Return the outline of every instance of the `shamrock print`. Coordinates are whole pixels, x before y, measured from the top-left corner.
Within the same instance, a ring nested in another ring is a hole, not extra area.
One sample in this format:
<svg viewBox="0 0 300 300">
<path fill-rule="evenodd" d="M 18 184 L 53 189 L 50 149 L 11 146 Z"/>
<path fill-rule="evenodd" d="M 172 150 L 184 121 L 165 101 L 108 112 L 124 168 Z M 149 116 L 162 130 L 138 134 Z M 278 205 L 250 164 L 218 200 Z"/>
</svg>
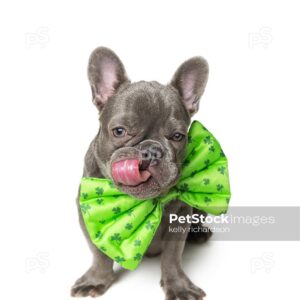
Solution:
<svg viewBox="0 0 300 300">
<path fill-rule="evenodd" d="M 133 214 L 133 209 L 129 209 L 127 212 L 128 217 L 129 216 L 132 216 Z"/>
<path fill-rule="evenodd" d="M 208 178 L 204 178 L 203 181 L 204 185 L 208 185 L 210 183 L 210 179 Z"/>
<path fill-rule="evenodd" d="M 103 194 L 104 190 L 102 187 L 96 187 L 95 191 L 96 189 L 96 194 L 100 196 L 101 195 Z"/>
<path fill-rule="evenodd" d="M 184 193 L 189 191 L 189 187 L 187 183 L 185 183 L 183 184 L 178 187 L 178 191 L 182 193 Z"/>
<path fill-rule="evenodd" d="M 188 136 L 188 144 L 190 144 L 194 141 L 193 140 L 191 136 Z"/>
<path fill-rule="evenodd" d="M 210 163 L 210 160 L 208 159 L 204 161 L 204 163 L 207 167 Z"/>
<path fill-rule="evenodd" d="M 214 146 L 210 146 L 209 149 L 210 152 L 214 152 L 215 151 L 215 147 Z"/>
<path fill-rule="evenodd" d="M 115 213 L 113 214 L 120 214 L 121 211 L 120 207 L 115 207 L 111 210 Z"/>
<path fill-rule="evenodd" d="M 138 239 L 134 241 L 134 246 L 138 247 L 141 246 L 141 240 Z"/>
<path fill-rule="evenodd" d="M 217 187 L 217 191 L 221 192 L 224 186 L 222 184 L 218 184 Z"/>
<path fill-rule="evenodd" d="M 207 197 L 205 197 L 204 200 L 205 203 L 208 204 L 212 201 L 211 198 Z"/>
<path fill-rule="evenodd" d="M 211 136 L 206 136 L 203 141 L 204 141 L 205 144 L 212 144 Z"/>
<path fill-rule="evenodd" d="M 187 158 L 185 161 L 184 159 L 183 165 L 184 167 L 189 165 L 190 162 Z"/>
<path fill-rule="evenodd" d="M 192 172 L 190 176 L 193 177 L 199 172 L 196 170 L 192 171 Z"/>
<path fill-rule="evenodd" d="M 128 223 L 125 225 L 125 229 L 130 230 L 134 227 L 133 226 L 132 223 Z"/>
<path fill-rule="evenodd" d="M 149 219 L 146 224 L 146 229 L 150 230 L 154 228 L 154 225 Z"/>
<path fill-rule="evenodd" d="M 221 157 L 225 157 L 225 154 L 221 148 L 220 155 Z"/>
<path fill-rule="evenodd" d="M 109 181 L 109 183 L 108 183 L 110 188 L 114 188 L 115 187 L 113 181 Z"/>
<path fill-rule="evenodd" d="M 91 208 L 91 206 L 89 204 L 83 203 L 84 204 L 80 204 L 80 208 L 83 213 L 86 214 Z"/>
<path fill-rule="evenodd" d="M 114 241 L 121 242 L 122 238 L 121 239 L 120 233 L 116 233 L 112 236 L 111 237 L 111 241 Z"/>
<path fill-rule="evenodd" d="M 142 254 L 140 253 L 136 253 L 136 254 L 134 258 L 135 262 L 137 260 L 141 260 L 142 258 Z"/>
<path fill-rule="evenodd" d="M 107 250 L 107 248 L 103 246 L 99 248 L 101 249 L 100 250 L 104 252 L 108 251 Z"/>
<path fill-rule="evenodd" d="M 120 263 L 125 262 L 125 261 L 124 257 L 116 256 L 114 260 L 118 263 Z"/>
<path fill-rule="evenodd" d="M 96 239 L 103 237 L 102 236 L 102 235 L 101 231 L 97 231 L 96 236 L 95 235 Z"/>
<path fill-rule="evenodd" d="M 223 166 L 222 166 L 218 168 L 218 170 L 223 176 L 225 173 L 225 169 L 227 169 Z"/>
<path fill-rule="evenodd" d="M 86 193 L 82 193 L 81 196 L 85 201 L 88 197 L 88 194 Z"/>
<path fill-rule="evenodd" d="M 97 204 L 101 205 L 103 203 L 104 199 L 100 198 L 99 198 L 96 200 Z"/>
</svg>

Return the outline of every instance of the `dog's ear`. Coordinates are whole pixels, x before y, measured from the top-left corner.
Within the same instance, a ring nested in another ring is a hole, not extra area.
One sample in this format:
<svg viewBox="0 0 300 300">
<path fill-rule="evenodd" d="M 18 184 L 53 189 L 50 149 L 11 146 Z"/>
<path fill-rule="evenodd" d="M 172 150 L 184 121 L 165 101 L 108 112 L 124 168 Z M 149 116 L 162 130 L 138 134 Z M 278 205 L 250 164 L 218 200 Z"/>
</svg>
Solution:
<svg viewBox="0 0 300 300">
<path fill-rule="evenodd" d="M 92 92 L 93 102 L 97 107 L 101 111 L 105 104 L 109 99 L 116 92 L 120 85 L 128 80 L 125 69 L 121 61 L 115 53 L 109 49 L 104 47 L 99 47 L 94 50 L 91 54 L 89 59 L 88 68 L 88 78 L 91 86 Z"/>
<path fill-rule="evenodd" d="M 207 61 L 201 57 L 195 57 L 186 61 L 178 68 L 171 81 L 171 85 L 177 89 L 188 112 L 191 116 L 198 111 L 199 103 L 201 97 L 204 92 L 205 88 L 208 78 L 209 69 Z"/>
</svg>

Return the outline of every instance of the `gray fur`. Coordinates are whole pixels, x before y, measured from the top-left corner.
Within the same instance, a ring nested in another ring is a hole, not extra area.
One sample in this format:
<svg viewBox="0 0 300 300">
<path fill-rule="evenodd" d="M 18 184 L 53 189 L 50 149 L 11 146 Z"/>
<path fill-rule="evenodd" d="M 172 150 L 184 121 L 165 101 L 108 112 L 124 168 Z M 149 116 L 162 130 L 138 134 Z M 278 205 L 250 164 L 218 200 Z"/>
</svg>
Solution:
<svg viewBox="0 0 300 300">
<path fill-rule="evenodd" d="M 164 85 L 154 82 L 142 82 L 130 83 L 122 63 L 118 57 L 109 49 L 101 47 L 93 51 L 90 58 L 88 68 L 88 75 L 92 91 L 93 101 L 99 111 L 100 128 L 96 136 L 92 141 L 85 157 L 84 176 L 113 179 L 111 175 L 111 167 L 113 162 L 121 158 L 138 158 L 143 159 L 143 150 L 154 156 L 150 160 L 156 162 L 151 168 L 152 177 L 148 182 L 135 187 L 127 187 L 117 184 L 118 188 L 141 199 L 157 196 L 167 192 L 176 182 L 180 175 L 181 166 L 187 139 L 187 132 L 190 122 L 190 116 L 197 111 L 200 98 L 204 91 L 208 74 L 208 66 L 205 60 L 199 57 L 192 58 L 181 65 L 175 74 L 170 84 Z M 192 208 L 175 199 L 165 206 L 163 220 L 146 254 L 150 257 L 162 253 L 161 266 L 162 271 L 161 284 L 168 300 L 174 299 L 202 299 L 205 295 L 201 289 L 194 285 L 183 271 L 181 265 L 181 258 L 187 236 L 178 236 L 168 231 L 168 215 L 175 212 L 179 215 L 192 214 Z M 80 211 L 78 197 L 77 202 L 80 224 L 94 257 L 92 265 L 84 275 L 76 281 L 71 291 L 72 296 L 97 296 L 103 294 L 114 281 L 116 276 L 113 271 L 113 261 L 98 250 L 89 239 Z M 112 129 L 117 126 L 125 127 L 128 135 L 117 139 L 112 133 Z M 171 139 L 176 130 L 186 136 L 181 141 L 175 141 Z"/>
</svg>

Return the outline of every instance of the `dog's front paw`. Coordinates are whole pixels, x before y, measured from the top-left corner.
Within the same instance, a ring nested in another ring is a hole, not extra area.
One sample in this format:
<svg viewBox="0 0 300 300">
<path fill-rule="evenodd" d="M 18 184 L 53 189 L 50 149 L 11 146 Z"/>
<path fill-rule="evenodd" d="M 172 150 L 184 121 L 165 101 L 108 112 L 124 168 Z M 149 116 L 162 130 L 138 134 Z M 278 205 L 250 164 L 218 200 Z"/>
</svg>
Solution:
<svg viewBox="0 0 300 300">
<path fill-rule="evenodd" d="M 105 293 L 106 291 L 110 286 L 113 282 L 115 278 L 115 276 L 113 273 L 108 275 L 104 275 L 98 274 L 92 271 L 93 270 L 88 270 L 83 276 L 78 279 L 72 287 L 71 290 L 71 296 L 74 297 L 85 297 L 89 296 L 93 297 L 97 297 Z"/>
<path fill-rule="evenodd" d="M 163 288 L 165 292 L 166 298 L 164 299 L 169 300 L 203 300 L 203 299 L 206 295 L 204 291 L 192 283 L 186 276 L 181 277 L 177 276 L 179 277 L 175 277 L 167 279 L 162 279 L 161 281 L 161 285 Z"/>
</svg>

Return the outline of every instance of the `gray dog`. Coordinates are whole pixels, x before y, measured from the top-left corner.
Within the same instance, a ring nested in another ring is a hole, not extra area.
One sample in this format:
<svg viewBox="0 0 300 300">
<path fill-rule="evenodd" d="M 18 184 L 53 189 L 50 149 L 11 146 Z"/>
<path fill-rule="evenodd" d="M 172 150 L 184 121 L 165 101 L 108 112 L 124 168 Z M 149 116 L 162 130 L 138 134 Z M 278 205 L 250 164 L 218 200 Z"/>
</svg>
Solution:
<svg viewBox="0 0 300 300">
<path fill-rule="evenodd" d="M 167 192 L 178 180 L 187 140 L 187 132 L 192 116 L 198 109 L 200 99 L 204 91 L 208 77 L 208 64 L 202 57 L 195 57 L 188 60 L 179 67 L 169 85 L 162 85 L 156 82 L 142 82 L 130 83 L 122 63 L 115 53 L 106 48 L 100 47 L 93 51 L 90 57 L 88 65 L 88 75 L 92 91 L 93 102 L 99 110 L 100 118 L 100 127 L 85 156 L 85 163 L 83 176 L 112 179 L 117 187 L 126 193 L 141 199 L 155 197 Z M 169 232 L 169 214 L 174 213 L 185 216 L 193 213 L 193 208 L 175 199 L 165 206 L 162 222 L 146 254 L 150 256 L 161 255 L 161 284 L 168 300 L 183 299 L 202 299 L 206 294 L 192 282 L 181 268 L 181 259 L 186 240 L 202 242 L 210 238 L 210 233 L 200 233 L 196 234 L 188 233 L 190 224 L 181 225 L 187 229 L 184 234 Z M 71 296 L 98 296 L 104 293 L 111 285 L 116 277 L 113 268 L 113 261 L 97 249 L 91 242 L 85 227 L 78 204 L 80 223 L 93 254 L 93 264 L 82 277 L 77 280 L 71 290 Z M 176 222 L 170 226 L 177 226 Z"/>
</svg>

